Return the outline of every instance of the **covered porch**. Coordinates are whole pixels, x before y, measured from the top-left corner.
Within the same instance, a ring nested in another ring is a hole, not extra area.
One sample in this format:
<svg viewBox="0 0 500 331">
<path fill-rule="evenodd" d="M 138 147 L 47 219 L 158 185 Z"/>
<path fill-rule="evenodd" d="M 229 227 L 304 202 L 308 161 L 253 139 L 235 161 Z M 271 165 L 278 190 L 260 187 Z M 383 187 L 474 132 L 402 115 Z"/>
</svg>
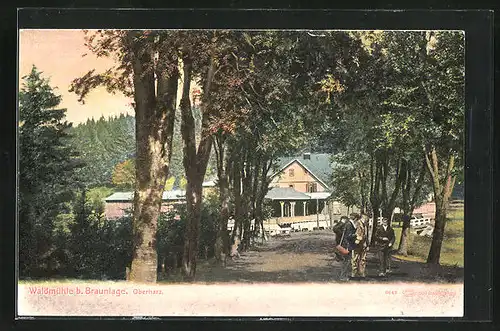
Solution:
<svg viewBox="0 0 500 331">
<path fill-rule="evenodd" d="M 271 201 L 271 205 L 273 209 L 272 217 L 282 219 L 287 218 L 286 222 L 302 221 L 310 219 L 312 215 L 316 218 L 323 215 L 328 215 L 328 206 L 326 200 L 330 193 L 326 192 L 303 193 L 297 191 L 293 188 L 273 187 L 275 188 L 270 189 L 265 198 Z"/>
</svg>

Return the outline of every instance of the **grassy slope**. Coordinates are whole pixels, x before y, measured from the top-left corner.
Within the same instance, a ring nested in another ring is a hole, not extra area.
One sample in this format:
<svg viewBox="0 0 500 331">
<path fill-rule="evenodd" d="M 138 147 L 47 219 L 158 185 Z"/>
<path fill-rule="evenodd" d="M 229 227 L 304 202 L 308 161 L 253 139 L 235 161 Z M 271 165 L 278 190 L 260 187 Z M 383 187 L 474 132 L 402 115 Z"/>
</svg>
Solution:
<svg viewBox="0 0 500 331">
<path fill-rule="evenodd" d="M 464 213 L 463 209 L 449 210 L 448 220 L 445 226 L 445 232 L 441 254 L 440 264 L 445 265 L 454 265 L 462 267 L 464 266 Z M 412 261 L 426 262 L 432 239 L 425 237 L 421 237 L 414 234 L 410 234 L 408 256 L 406 257 L 398 255 L 393 255 L 397 258 Z M 401 228 L 395 228 L 396 240 L 394 247 L 398 249 L 401 233 Z"/>
</svg>

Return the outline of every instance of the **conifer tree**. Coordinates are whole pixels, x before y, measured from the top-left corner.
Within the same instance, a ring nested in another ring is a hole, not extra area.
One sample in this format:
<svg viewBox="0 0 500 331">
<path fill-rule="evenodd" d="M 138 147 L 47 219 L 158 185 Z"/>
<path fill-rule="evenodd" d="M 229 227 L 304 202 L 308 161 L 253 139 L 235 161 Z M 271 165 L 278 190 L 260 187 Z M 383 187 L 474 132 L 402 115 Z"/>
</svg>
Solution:
<svg viewBox="0 0 500 331">
<path fill-rule="evenodd" d="M 61 97 L 55 94 L 47 79 L 43 78 L 41 74 L 34 65 L 29 75 L 23 77 L 24 83 L 21 89 L 19 97 L 19 192 L 18 200 L 19 214 L 19 244 L 20 277 L 36 276 L 40 270 L 48 270 L 52 269 L 53 235 L 54 221 L 57 215 L 65 211 L 65 202 L 70 201 L 74 182 L 74 171 L 79 165 L 76 153 L 67 145 L 68 131 L 72 124 L 65 121 L 66 109 L 57 108 L 61 101 Z"/>
</svg>

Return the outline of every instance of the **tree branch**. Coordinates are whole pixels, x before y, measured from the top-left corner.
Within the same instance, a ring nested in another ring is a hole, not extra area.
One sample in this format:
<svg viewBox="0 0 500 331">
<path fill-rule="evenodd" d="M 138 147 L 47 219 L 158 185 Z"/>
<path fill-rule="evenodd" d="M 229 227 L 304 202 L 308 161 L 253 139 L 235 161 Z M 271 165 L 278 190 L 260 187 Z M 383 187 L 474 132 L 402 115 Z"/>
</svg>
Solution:
<svg viewBox="0 0 500 331">
<path fill-rule="evenodd" d="M 426 161 L 424 160 L 420 169 L 419 176 L 416 183 L 415 188 L 411 202 L 411 208 L 410 212 L 413 212 L 414 207 L 415 209 L 417 199 L 424 182 L 426 166 Z"/>
<path fill-rule="evenodd" d="M 440 185 L 437 171 L 438 170 L 433 168 L 433 164 L 430 158 L 428 157 L 433 155 L 424 147 L 424 152 L 427 168 L 431 176 L 432 181 L 434 188 L 435 194 L 439 194 L 440 190 Z"/>
</svg>

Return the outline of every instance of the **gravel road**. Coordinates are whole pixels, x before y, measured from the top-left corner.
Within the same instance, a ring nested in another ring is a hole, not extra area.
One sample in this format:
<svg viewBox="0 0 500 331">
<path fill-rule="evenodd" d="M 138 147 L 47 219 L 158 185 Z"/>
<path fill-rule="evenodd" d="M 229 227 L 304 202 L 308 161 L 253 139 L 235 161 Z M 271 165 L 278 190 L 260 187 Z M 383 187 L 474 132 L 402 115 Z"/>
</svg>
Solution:
<svg viewBox="0 0 500 331">
<path fill-rule="evenodd" d="M 463 315 L 463 270 L 454 268 L 429 269 L 422 263 L 393 261 L 395 272 L 387 278 L 376 278 L 377 261 L 373 253 L 368 256 L 368 279 L 364 281 L 353 280 L 348 283 L 336 282 L 339 264 L 332 256 L 333 234 L 326 232 L 293 233 L 291 237 L 274 239 L 243 254 L 240 259 L 229 262 L 226 270 L 202 260 L 198 271 L 197 282 L 193 284 L 176 283 L 174 277 L 154 285 L 135 284 L 123 281 L 95 281 L 89 282 L 72 280 L 64 281 L 22 282 L 18 287 L 18 315 L 23 316 L 228 316 L 245 316 L 276 317 L 293 316 L 358 317 L 407 317 L 430 316 L 446 317 Z"/>
</svg>

